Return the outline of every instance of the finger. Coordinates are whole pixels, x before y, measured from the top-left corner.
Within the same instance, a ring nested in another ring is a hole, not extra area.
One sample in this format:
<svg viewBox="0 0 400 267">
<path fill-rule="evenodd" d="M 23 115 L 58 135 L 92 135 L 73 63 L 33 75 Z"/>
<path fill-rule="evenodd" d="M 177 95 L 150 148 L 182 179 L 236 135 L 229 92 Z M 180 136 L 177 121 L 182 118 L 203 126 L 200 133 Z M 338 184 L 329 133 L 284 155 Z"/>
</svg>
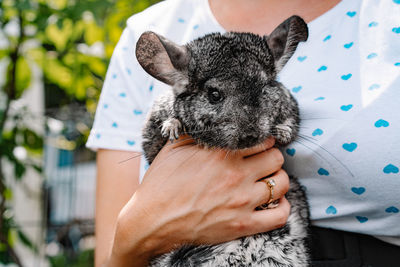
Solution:
<svg viewBox="0 0 400 267">
<path fill-rule="evenodd" d="M 254 203 L 252 203 L 255 208 L 263 204 L 282 198 L 287 192 L 289 188 L 289 178 L 286 172 L 281 169 L 277 173 L 270 177 L 262 181 L 259 181 L 254 184 L 254 190 L 253 188 L 254 196 Z M 265 181 L 273 179 L 276 185 L 271 188 Z"/>
<path fill-rule="evenodd" d="M 255 180 L 268 176 L 276 172 L 281 169 L 284 162 L 284 158 L 281 152 L 276 148 L 272 148 L 263 152 L 244 159 L 244 163 L 243 165 L 245 173 L 248 177 L 252 177 Z"/>
<path fill-rule="evenodd" d="M 273 147 L 275 143 L 275 139 L 272 137 L 270 137 L 267 139 L 262 143 L 253 147 L 245 149 L 239 150 L 238 152 L 241 156 L 246 157 L 259 153 Z"/>
<path fill-rule="evenodd" d="M 259 210 L 253 212 L 250 219 L 252 226 L 249 235 L 252 235 L 258 233 L 270 231 L 276 229 L 283 227 L 286 223 L 290 213 L 290 205 L 286 198 L 282 197 L 279 202 L 279 206 L 273 209 Z"/>
</svg>

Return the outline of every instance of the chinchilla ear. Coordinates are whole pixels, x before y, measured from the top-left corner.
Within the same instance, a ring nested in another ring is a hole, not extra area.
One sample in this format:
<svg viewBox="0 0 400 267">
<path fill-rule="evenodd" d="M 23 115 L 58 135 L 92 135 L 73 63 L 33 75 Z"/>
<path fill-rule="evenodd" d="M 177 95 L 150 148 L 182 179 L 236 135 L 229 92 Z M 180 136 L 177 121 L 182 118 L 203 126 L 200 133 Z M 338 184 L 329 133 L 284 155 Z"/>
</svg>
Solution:
<svg viewBox="0 0 400 267">
<path fill-rule="evenodd" d="M 169 85 L 180 88 L 176 85 L 182 85 L 188 82 L 187 71 L 190 56 L 186 47 L 178 45 L 164 37 L 148 30 L 142 34 L 139 39 L 136 46 L 136 56 L 138 61 L 145 71 L 155 78 Z"/>
<path fill-rule="evenodd" d="M 306 41 L 308 37 L 308 28 L 306 23 L 301 17 L 297 16 L 292 16 L 279 25 L 269 36 L 265 36 L 267 43 L 274 57 L 275 63 L 276 68 L 278 72 L 282 69 L 287 62 L 294 53 L 297 47 L 298 43 L 302 41 Z"/>
</svg>

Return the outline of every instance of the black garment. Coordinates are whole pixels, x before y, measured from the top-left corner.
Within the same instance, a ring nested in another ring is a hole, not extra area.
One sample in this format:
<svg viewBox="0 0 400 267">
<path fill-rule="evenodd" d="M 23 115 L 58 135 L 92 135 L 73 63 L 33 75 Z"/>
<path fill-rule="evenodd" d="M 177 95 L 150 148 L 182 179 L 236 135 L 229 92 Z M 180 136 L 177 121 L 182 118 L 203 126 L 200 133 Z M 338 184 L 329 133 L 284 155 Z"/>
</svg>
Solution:
<svg viewBox="0 0 400 267">
<path fill-rule="evenodd" d="M 400 246 L 393 245 L 367 235 L 346 232 L 316 227 L 312 227 L 311 236 L 312 267 L 400 267 Z"/>
</svg>

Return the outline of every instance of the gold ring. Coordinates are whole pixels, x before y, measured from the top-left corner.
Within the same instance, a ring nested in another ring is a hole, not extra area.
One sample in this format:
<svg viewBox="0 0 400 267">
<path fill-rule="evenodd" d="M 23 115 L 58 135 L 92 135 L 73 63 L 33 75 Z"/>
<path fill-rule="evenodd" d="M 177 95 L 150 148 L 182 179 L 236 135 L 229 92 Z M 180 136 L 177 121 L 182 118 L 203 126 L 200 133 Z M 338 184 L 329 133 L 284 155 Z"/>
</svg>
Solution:
<svg viewBox="0 0 400 267">
<path fill-rule="evenodd" d="M 274 201 L 274 187 L 276 184 L 274 180 L 275 179 L 264 179 L 263 182 L 265 182 L 268 187 L 270 191 L 270 194 L 269 199 L 267 203 L 268 204 L 269 204 Z"/>
</svg>

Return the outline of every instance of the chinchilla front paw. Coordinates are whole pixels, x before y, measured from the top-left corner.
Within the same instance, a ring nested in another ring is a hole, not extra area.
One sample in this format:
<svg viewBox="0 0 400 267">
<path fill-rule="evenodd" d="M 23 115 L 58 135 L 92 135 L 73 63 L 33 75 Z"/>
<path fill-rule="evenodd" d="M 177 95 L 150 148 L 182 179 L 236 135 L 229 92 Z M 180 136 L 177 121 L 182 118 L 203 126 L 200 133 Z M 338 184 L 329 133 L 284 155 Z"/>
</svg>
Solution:
<svg viewBox="0 0 400 267">
<path fill-rule="evenodd" d="M 182 126 L 181 122 L 177 119 L 173 118 L 170 118 L 163 122 L 161 132 L 163 137 L 167 137 L 172 141 L 178 139 L 182 128 Z"/>
</svg>

